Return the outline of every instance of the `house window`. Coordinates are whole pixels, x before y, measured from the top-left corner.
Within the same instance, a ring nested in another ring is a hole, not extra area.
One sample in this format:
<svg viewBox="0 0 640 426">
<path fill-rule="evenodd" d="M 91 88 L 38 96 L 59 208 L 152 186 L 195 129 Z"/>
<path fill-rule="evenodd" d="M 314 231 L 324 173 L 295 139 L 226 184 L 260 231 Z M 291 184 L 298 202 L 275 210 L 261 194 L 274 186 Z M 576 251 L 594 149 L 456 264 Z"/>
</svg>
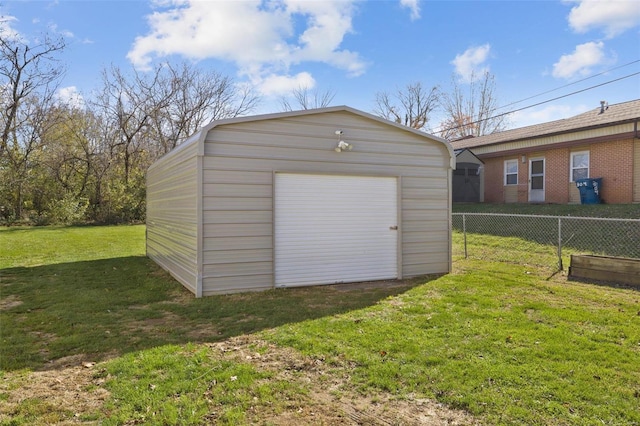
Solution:
<svg viewBox="0 0 640 426">
<path fill-rule="evenodd" d="M 517 185 L 518 181 L 518 159 L 512 160 L 506 160 L 504 164 L 505 176 L 505 185 Z"/>
<path fill-rule="evenodd" d="M 570 181 L 574 182 L 579 179 L 588 178 L 589 176 L 589 151 L 584 151 L 580 152 L 575 152 L 571 153 L 571 160 Z"/>
</svg>

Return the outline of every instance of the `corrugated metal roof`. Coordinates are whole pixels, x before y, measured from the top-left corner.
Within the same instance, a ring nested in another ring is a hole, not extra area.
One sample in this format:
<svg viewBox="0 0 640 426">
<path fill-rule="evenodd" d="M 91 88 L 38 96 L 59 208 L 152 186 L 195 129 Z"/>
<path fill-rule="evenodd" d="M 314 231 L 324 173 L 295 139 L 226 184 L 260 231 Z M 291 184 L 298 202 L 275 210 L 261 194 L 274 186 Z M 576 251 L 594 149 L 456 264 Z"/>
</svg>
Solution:
<svg viewBox="0 0 640 426">
<path fill-rule="evenodd" d="M 598 127 L 640 119 L 640 99 L 606 106 L 604 112 L 598 107 L 584 113 L 568 118 L 510 130 L 473 138 L 468 138 L 450 142 L 454 149 L 470 148 L 539 137 L 561 133 Z"/>
</svg>

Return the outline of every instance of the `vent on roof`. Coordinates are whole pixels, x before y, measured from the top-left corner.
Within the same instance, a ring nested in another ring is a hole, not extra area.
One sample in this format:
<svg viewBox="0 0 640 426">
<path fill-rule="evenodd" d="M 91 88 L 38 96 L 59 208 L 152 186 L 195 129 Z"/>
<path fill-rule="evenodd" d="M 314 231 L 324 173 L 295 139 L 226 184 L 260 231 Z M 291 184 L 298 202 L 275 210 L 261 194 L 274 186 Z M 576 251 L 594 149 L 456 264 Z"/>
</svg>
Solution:
<svg viewBox="0 0 640 426">
<path fill-rule="evenodd" d="M 604 101 L 600 101 L 601 106 L 600 113 L 601 114 L 603 114 L 608 108 L 608 102 L 603 100 Z"/>
</svg>

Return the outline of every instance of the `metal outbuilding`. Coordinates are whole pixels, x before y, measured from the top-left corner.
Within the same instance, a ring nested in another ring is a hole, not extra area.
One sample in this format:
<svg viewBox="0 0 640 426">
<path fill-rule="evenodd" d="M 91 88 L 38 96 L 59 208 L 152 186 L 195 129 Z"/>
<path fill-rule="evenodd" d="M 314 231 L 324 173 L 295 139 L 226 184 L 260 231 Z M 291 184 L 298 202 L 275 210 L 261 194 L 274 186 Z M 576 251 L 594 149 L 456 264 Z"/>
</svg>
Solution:
<svg viewBox="0 0 640 426">
<path fill-rule="evenodd" d="M 484 201 L 484 164 L 473 152 L 467 149 L 453 150 L 456 157 L 456 168 L 453 173 L 452 186 L 452 202 L 480 203 Z"/>
<path fill-rule="evenodd" d="M 451 268 L 451 219 L 452 171 L 455 167 L 455 156 L 449 144 L 444 140 L 345 106 L 227 119 L 212 122 L 149 168 L 147 179 L 147 255 L 197 296 L 288 287 L 390 279 L 449 272 Z"/>
</svg>

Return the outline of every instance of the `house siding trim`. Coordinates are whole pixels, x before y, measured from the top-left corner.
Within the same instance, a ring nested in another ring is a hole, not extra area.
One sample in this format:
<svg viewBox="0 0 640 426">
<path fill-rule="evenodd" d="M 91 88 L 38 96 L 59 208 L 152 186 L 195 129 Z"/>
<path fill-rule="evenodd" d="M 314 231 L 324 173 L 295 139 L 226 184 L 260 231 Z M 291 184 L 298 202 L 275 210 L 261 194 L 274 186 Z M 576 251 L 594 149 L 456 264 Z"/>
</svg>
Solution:
<svg viewBox="0 0 640 426">
<path fill-rule="evenodd" d="M 533 145 L 544 144 L 555 144 L 555 141 L 570 141 L 582 137 L 586 133 L 597 135 L 593 137 L 603 137 L 614 136 L 623 133 L 630 133 L 633 135 L 637 134 L 637 129 L 638 121 L 634 119 L 617 122 L 601 124 L 597 126 L 588 126 L 577 129 L 569 129 L 558 132 L 546 133 L 540 135 L 511 138 L 483 144 L 469 146 L 465 148 L 476 152 L 481 148 L 508 144 L 516 142 L 529 142 Z M 547 142 L 544 140 L 552 140 Z"/>
<path fill-rule="evenodd" d="M 533 139 L 551 139 L 555 142 L 560 142 L 566 140 L 565 135 L 570 135 L 582 132 L 587 132 L 597 136 L 615 133 L 625 133 L 633 130 L 635 138 L 637 137 L 638 123 L 640 119 L 640 99 L 610 105 L 601 102 L 601 106 L 571 117 L 494 133 L 475 138 L 466 138 L 454 141 L 451 144 L 457 149 L 474 149 L 520 141 L 527 141 Z M 625 125 L 627 130 L 610 130 L 620 125 Z"/>
<path fill-rule="evenodd" d="M 566 141 L 559 142 L 555 142 L 551 140 L 538 140 L 538 142 L 529 144 L 521 142 L 495 143 L 497 144 L 479 146 L 473 149 L 474 153 L 479 157 L 483 159 L 501 156 L 516 155 L 547 148 L 553 149 L 558 148 L 564 148 L 587 144 L 600 143 L 620 140 L 634 137 L 634 131 L 600 136 L 594 136 L 581 139 L 577 138 Z"/>
</svg>

